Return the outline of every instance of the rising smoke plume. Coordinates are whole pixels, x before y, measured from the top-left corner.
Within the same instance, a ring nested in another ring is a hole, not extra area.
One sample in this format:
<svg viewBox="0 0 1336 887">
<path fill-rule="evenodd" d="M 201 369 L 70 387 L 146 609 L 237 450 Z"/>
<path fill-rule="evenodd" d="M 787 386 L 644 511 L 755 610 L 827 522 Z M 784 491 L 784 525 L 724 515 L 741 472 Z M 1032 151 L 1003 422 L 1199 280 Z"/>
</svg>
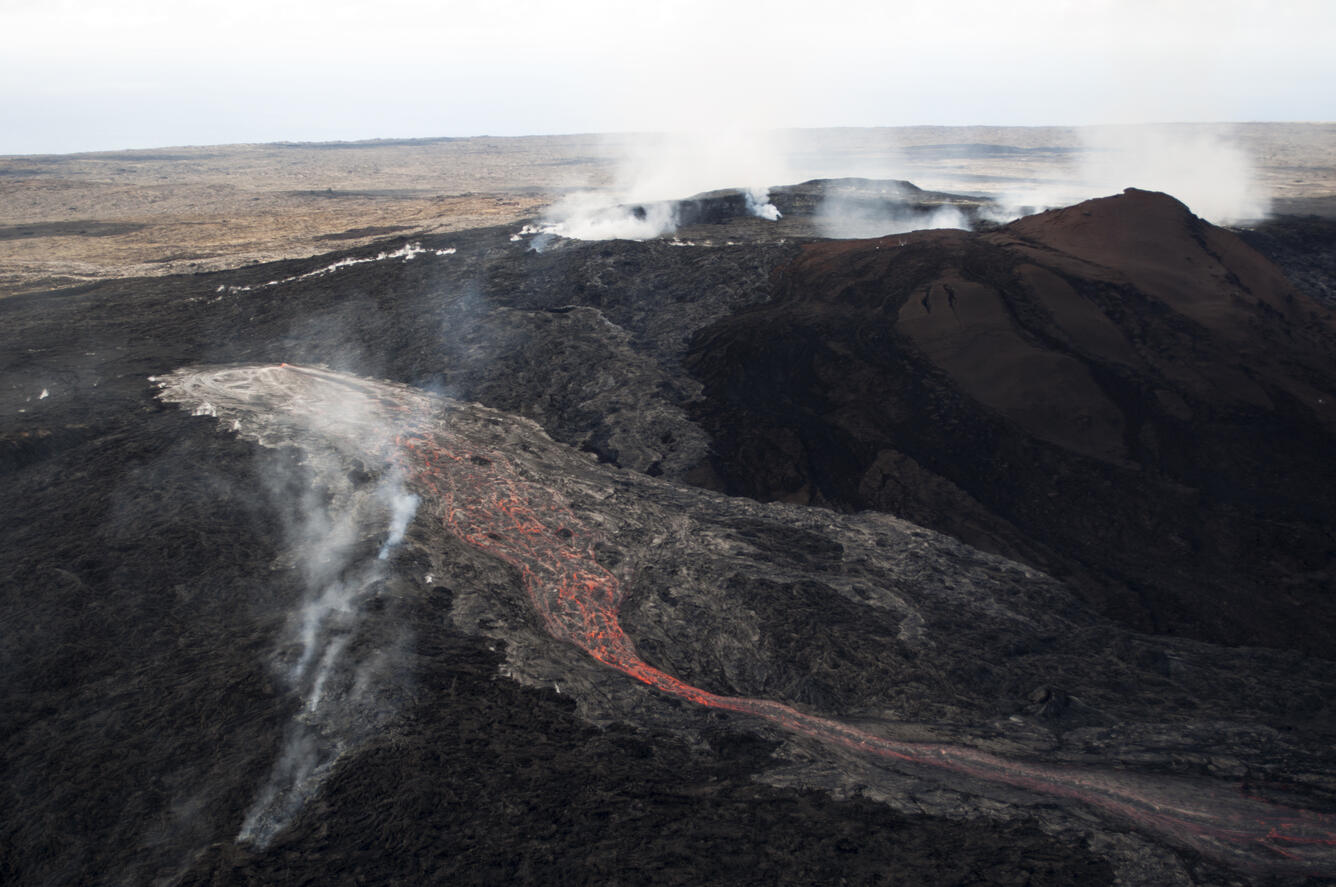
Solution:
<svg viewBox="0 0 1336 887">
<path fill-rule="evenodd" d="M 578 191 L 550 208 L 540 223 L 521 232 L 540 250 L 551 236 L 591 240 L 615 238 L 641 240 L 672 234 L 681 222 L 675 201 L 711 190 L 743 189 L 750 212 L 761 218 L 776 220 L 780 212 L 769 200 L 769 187 L 812 178 L 827 178 L 855 174 L 886 180 L 906 177 L 891 152 L 874 163 L 867 146 L 848 154 L 823 153 L 818 142 L 790 132 L 722 128 L 717 131 L 622 137 L 613 144 L 620 157 L 612 183 L 603 189 Z M 1047 181 L 997 192 L 995 206 L 982 215 L 995 222 L 1116 193 L 1130 187 L 1166 192 L 1188 205 L 1197 214 L 1216 224 L 1232 224 L 1266 217 L 1270 205 L 1249 153 L 1225 127 L 1161 125 L 1088 127 L 1076 130 L 1081 144 L 1066 167 L 1044 172 Z M 872 237 L 930 228 L 969 228 L 969 219 L 955 207 L 915 209 L 910 200 L 873 201 L 837 190 L 827 194 L 816 220 L 819 232 L 830 237 Z"/>
<path fill-rule="evenodd" d="M 866 188 L 833 184 L 827 190 L 817 210 L 816 225 L 822 236 L 845 239 L 878 237 L 918 230 L 946 228 L 970 228 L 970 222 L 957 207 L 949 205 L 920 209 L 903 200 L 877 199 L 868 195 Z"/>
<path fill-rule="evenodd" d="M 1252 156 L 1227 130 L 1168 125 L 1089 127 L 1079 130 L 1082 147 L 1066 181 L 1040 186 L 1030 186 L 1001 194 L 993 218 L 1004 222 L 1027 213 L 1073 204 L 1091 198 L 1116 194 L 1130 187 L 1167 193 L 1186 204 L 1194 213 L 1216 224 L 1225 225 L 1264 218 L 1270 210 L 1269 196 L 1259 182 Z"/>
<path fill-rule="evenodd" d="M 783 134 L 723 126 L 715 129 L 617 137 L 609 143 L 619 159 L 613 181 L 607 188 L 577 192 L 551 206 L 538 226 L 522 234 L 547 234 L 583 240 L 623 239 L 642 240 L 674 233 L 679 223 L 673 202 L 696 194 L 723 189 L 743 189 L 749 212 L 760 218 L 775 221 L 781 215 L 769 198 L 769 187 L 791 181 Z"/>
<path fill-rule="evenodd" d="M 386 722 L 393 712 L 383 687 L 394 657 L 403 652 L 409 640 L 402 631 L 393 632 L 391 643 L 368 644 L 363 636 L 370 603 L 381 593 L 389 574 L 387 561 L 393 549 L 401 543 L 418 505 L 418 497 L 406 489 L 402 473 L 392 469 L 374 483 L 355 483 L 339 460 L 308 459 L 316 484 L 306 487 L 296 510 L 286 509 L 291 555 L 307 593 L 290 617 L 275 664 L 276 673 L 298 708 L 286 728 L 282 749 L 269 775 L 250 806 L 237 839 L 263 847 L 295 817 L 324 780 L 340 756 Z M 287 478 L 275 478 L 275 491 L 292 490 Z M 384 537 L 377 550 L 366 544 L 377 535 Z"/>
<path fill-rule="evenodd" d="M 398 441 L 373 407 L 353 396 L 331 401 L 297 424 L 261 412 L 237 410 L 238 404 L 250 404 L 244 391 L 230 386 L 229 369 L 213 373 L 177 372 L 157 379 L 163 400 L 184 404 L 197 415 L 216 416 L 230 431 L 269 447 L 285 446 L 314 434 L 345 445 L 307 448 L 300 466 L 276 457 L 265 460 L 269 498 L 285 528 L 285 567 L 297 575 L 304 591 L 274 649 L 271 664 L 292 712 L 277 758 L 244 817 L 236 839 L 262 847 L 289 824 L 322 783 L 342 755 L 388 725 L 397 714 L 411 636 L 391 619 L 378 619 L 392 577 L 392 555 L 403 540 L 419 504 L 400 469 L 380 463 L 351 471 L 359 462 L 348 453 L 349 440 L 393 455 Z M 264 370 L 282 381 L 291 378 L 280 366 Z"/>
</svg>

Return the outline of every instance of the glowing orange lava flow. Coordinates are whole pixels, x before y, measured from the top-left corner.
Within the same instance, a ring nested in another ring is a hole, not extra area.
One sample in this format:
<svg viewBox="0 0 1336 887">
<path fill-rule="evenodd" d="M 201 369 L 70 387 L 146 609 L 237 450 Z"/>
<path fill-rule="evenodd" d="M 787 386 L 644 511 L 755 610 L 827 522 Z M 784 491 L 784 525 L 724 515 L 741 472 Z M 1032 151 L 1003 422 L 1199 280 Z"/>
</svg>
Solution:
<svg viewBox="0 0 1336 887">
<path fill-rule="evenodd" d="M 158 380 L 164 399 L 217 418 L 236 431 L 271 445 L 314 436 L 350 458 L 397 462 L 421 495 L 424 510 L 434 510 L 451 534 L 519 569 L 531 603 L 551 636 L 575 644 L 597 660 L 660 691 L 705 706 L 760 717 L 795 732 L 870 755 L 934 767 L 983 780 L 1070 799 L 1096 807 L 1239 867 L 1304 874 L 1336 874 L 1336 816 L 1271 804 L 1211 782 L 1010 760 L 962 746 L 898 741 L 879 736 L 769 700 L 714 694 L 693 686 L 644 662 L 619 624 L 618 611 L 623 592 L 619 581 L 594 557 L 597 534 L 582 524 L 558 493 L 526 477 L 517 463 L 453 430 L 441 401 L 407 386 L 373 382 L 326 370 L 285 365 L 177 371 Z"/>
<path fill-rule="evenodd" d="M 1153 779 L 1128 773 L 1042 765 L 1013 761 L 964 747 L 890 740 L 771 700 L 719 695 L 697 688 L 644 662 L 618 622 L 621 583 L 594 558 L 595 535 L 585 528 L 555 492 L 525 480 L 501 453 L 465 452 L 447 431 L 409 433 L 398 440 L 414 464 L 408 467 L 449 530 L 460 539 L 518 568 L 532 604 L 550 633 L 587 651 L 593 658 L 663 692 L 703 705 L 767 719 L 788 729 L 868 754 L 939 767 L 969 776 L 1080 801 L 1109 811 L 1218 857 L 1249 868 L 1312 872 L 1336 869 L 1336 817 L 1278 806 L 1232 791 L 1179 779 Z"/>
</svg>

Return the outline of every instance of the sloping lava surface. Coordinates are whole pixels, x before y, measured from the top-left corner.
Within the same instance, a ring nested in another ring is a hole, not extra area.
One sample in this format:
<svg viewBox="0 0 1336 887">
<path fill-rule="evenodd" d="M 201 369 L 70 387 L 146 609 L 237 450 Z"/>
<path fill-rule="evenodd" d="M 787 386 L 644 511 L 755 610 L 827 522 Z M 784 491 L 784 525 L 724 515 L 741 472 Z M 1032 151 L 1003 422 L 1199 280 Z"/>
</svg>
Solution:
<svg viewBox="0 0 1336 887">
<path fill-rule="evenodd" d="M 647 686 L 546 630 L 522 574 L 486 533 L 464 542 L 440 518 L 441 487 L 427 471 L 405 476 L 423 502 L 401 543 L 390 552 L 383 466 L 297 444 L 271 449 L 158 401 L 149 378 L 189 364 L 305 362 L 466 400 L 455 415 L 494 435 L 488 446 L 579 513 L 598 564 L 621 584 L 618 622 L 643 663 L 711 694 L 753 697 L 895 741 L 946 744 L 1029 765 L 1118 772 L 1125 791 L 1191 786 L 1227 809 L 1292 808 L 1330 815 L 1333 676 L 1323 639 L 1329 436 L 1305 395 L 1324 386 L 1322 323 L 1281 291 L 1254 309 L 1242 288 L 1219 333 L 1170 293 L 1147 293 L 1099 256 L 1043 246 L 1043 234 L 931 232 L 873 242 L 801 244 L 731 220 L 700 222 L 713 246 L 557 242 L 540 252 L 494 228 L 213 274 L 121 281 L 1 301 L 0 508 L 0 738 L 0 879 L 8 883 L 1110 883 L 1239 883 L 1232 861 L 1095 803 L 870 756 L 786 731 L 761 717 L 700 706 Z M 273 774 L 303 750 L 328 765 L 266 848 L 237 838 Z M 1061 583 L 891 517 L 722 497 L 681 484 L 692 472 L 767 497 L 886 509 L 1063 574 Z M 318 706 L 289 686 L 290 666 L 316 649 L 291 630 L 327 582 L 354 592 L 330 615 L 316 664 L 332 663 Z M 1279 650 L 1237 649 L 1135 632 L 1099 616 L 1082 596 L 1133 624 L 1207 637 L 1277 637 Z M 1258 841 L 1261 883 L 1314 868 Z M 1233 263 L 1217 235 L 1202 236 L 1248 288 L 1266 274 Z"/>
<path fill-rule="evenodd" d="M 1131 190 L 1121 195 L 1028 217 L 992 233 L 924 232 L 872 240 L 812 244 L 778 274 L 774 301 L 739 312 L 696 334 L 687 364 L 705 386 L 706 403 L 694 413 L 714 439 L 713 456 L 696 476 L 731 493 L 844 507 L 885 509 L 1061 575 L 1106 611 L 1138 627 L 1228 642 L 1300 647 L 1327 654 L 1336 622 L 1336 469 L 1336 331 L 1330 311 L 1295 291 L 1277 269 L 1232 234 L 1205 223 L 1167 195 Z"/>
<path fill-rule="evenodd" d="M 420 545 L 436 576 L 453 570 L 439 553 L 458 541 L 515 570 L 520 583 L 479 594 L 472 587 L 457 621 L 507 642 L 509 675 L 574 696 L 591 716 L 624 717 L 679 733 L 704 710 L 732 714 L 753 729 L 778 728 L 805 748 L 809 784 L 838 788 L 830 777 L 851 767 L 890 798 L 905 792 L 905 776 L 959 791 L 965 811 L 999 792 L 1009 808 L 1031 794 L 1064 802 L 1042 816 L 1056 830 L 1080 829 L 1064 812 L 1072 803 L 1247 872 L 1303 874 L 1330 872 L 1336 862 L 1336 820 L 1307 805 L 1297 807 L 1242 792 L 1232 781 L 1108 768 L 1100 758 L 1062 753 L 1054 762 L 1028 729 L 990 727 L 1001 735 L 944 742 L 927 724 L 907 725 L 871 712 L 896 698 L 893 635 L 951 670 L 940 693 L 915 700 L 955 710 L 954 737 L 978 732 L 977 716 L 1007 698 L 1046 657 L 1113 644 L 1097 673 L 1070 682 L 1092 739 L 1117 759 L 1164 742 L 1198 744 L 1188 724 L 1142 724 L 1128 700 L 1157 693 L 1153 659 L 1128 655 L 1139 641 L 1083 611 L 1052 580 L 999 559 L 976 555 L 949 539 L 879 515 L 843 519 L 819 510 L 730 501 L 612 471 L 552 442 L 531 424 L 492 411 L 431 397 L 416 389 L 313 368 L 271 365 L 179 370 L 158 379 L 165 399 L 217 420 L 222 428 L 270 447 L 297 447 L 331 480 L 351 470 L 400 476 L 420 497 L 425 525 Z M 818 638 L 771 658 L 771 633 L 746 624 L 762 612 L 789 609 L 788 594 L 738 601 L 739 575 L 783 586 L 798 577 L 823 576 L 830 605 L 842 596 L 863 626 L 839 645 L 853 675 L 886 674 L 885 684 L 841 687 L 863 727 L 829 714 L 833 702 L 798 684 L 750 692 L 742 688 L 778 670 L 803 670 L 835 650 Z M 366 718 L 366 671 L 340 691 L 335 658 L 330 680 L 317 679 L 298 735 L 342 747 L 355 745 Z M 1198 705 L 1232 719 L 1244 710 L 1225 690 L 1241 664 L 1265 696 L 1277 695 L 1264 658 L 1196 647 L 1180 651 L 1211 684 L 1193 692 Z M 732 667 L 694 683 L 646 660 L 636 641 L 699 672 L 701 663 L 723 658 Z M 638 631 L 627 632 L 621 612 L 633 593 L 640 601 Z M 977 670 L 961 669 L 973 657 L 944 649 L 964 639 L 979 653 Z M 1288 677 L 1296 685 L 1331 681 L 1320 667 Z M 266 804 L 263 813 L 286 827 L 290 808 Z M 816 557 L 777 558 L 777 543 Z M 1042 656 L 1028 655 L 1041 634 L 1053 639 Z M 772 538 L 779 519 L 791 526 L 783 541 Z M 1110 680 L 1137 686 L 1110 697 Z M 787 699 L 796 688 L 810 701 L 798 707 Z M 976 697 L 959 709 L 945 700 Z"/>
</svg>

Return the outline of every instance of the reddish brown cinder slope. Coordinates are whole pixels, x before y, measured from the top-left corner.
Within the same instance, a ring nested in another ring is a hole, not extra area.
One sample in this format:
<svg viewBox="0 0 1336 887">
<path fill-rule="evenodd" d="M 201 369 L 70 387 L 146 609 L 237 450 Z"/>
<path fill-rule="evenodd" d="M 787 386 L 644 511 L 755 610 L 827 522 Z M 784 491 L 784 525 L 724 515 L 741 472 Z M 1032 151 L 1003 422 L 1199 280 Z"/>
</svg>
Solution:
<svg viewBox="0 0 1336 887">
<path fill-rule="evenodd" d="M 1258 643 L 1330 652 L 1336 612 L 1329 590 L 1336 582 L 1336 327 L 1331 312 L 1296 291 L 1278 270 L 1233 234 L 1201 220 L 1168 194 L 1133 191 L 1026 218 L 992 232 L 928 231 L 877 239 L 812 244 L 777 276 L 773 302 L 731 316 L 696 335 L 687 363 L 706 388 L 698 416 L 715 438 L 715 453 L 697 477 L 733 493 L 846 507 L 883 509 L 1048 570 L 1068 581 L 1101 609 L 1137 627 L 1233 643 Z"/>
</svg>

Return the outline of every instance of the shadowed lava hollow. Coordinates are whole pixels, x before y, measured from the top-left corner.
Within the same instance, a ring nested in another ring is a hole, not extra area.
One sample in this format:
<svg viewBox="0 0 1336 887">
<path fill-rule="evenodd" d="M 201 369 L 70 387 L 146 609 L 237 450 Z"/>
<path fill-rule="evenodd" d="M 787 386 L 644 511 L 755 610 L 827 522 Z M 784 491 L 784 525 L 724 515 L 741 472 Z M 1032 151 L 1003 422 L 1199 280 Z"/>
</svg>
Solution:
<svg viewBox="0 0 1336 887">
<path fill-rule="evenodd" d="M 501 228 L 423 239 L 412 257 L 332 266 L 399 250 L 406 242 L 218 274 L 122 281 L 0 302 L 8 330 L 0 444 L 9 502 L 4 518 L 5 809 L 0 869 L 14 883 L 498 882 L 777 883 L 1301 883 L 1307 870 L 1261 852 L 1244 863 L 1074 800 L 840 749 L 743 714 L 712 711 L 648 688 L 544 630 L 516 567 L 446 532 L 425 490 L 374 461 L 296 441 L 268 447 L 158 401 L 148 377 L 193 364 L 304 362 L 411 385 L 461 402 L 457 419 L 563 499 L 597 537 L 591 553 L 625 588 L 618 620 L 647 664 L 714 693 L 769 699 L 899 741 L 949 744 L 1012 760 L 1110 772 L 1136 786 L 1194 786 L 1206 796 L 1333 812 L 1332 741 L 1330 421 L 1315 398 L 1332 390 L 1330 317 L 1264 259 L 1163 196 L 1133 192 L 982 233 L 926 232 L 870 241 L 812 241 L 721 212 L 698 224 L 718 245 L 555 241 L 539 253 Z M 339 716 L 323 719 L 284 676 L 305 648 L 292 623 L 331 584 L 349 593 L 320 629 L 331 664 L 324 696 L 380 724 L 370 736 Z M 268 847 L 235 840 L 257 797 L 302 741 L 332 762 Z M 395 484 L 423 497 L 401 543 L 390 545 Z M 729 499 L 683 485 L 689 479 L 753 496 L 836 507 Z M 876 511 L 887 511 L 1031 565 L 1024 568 Z"/>
</svg>

